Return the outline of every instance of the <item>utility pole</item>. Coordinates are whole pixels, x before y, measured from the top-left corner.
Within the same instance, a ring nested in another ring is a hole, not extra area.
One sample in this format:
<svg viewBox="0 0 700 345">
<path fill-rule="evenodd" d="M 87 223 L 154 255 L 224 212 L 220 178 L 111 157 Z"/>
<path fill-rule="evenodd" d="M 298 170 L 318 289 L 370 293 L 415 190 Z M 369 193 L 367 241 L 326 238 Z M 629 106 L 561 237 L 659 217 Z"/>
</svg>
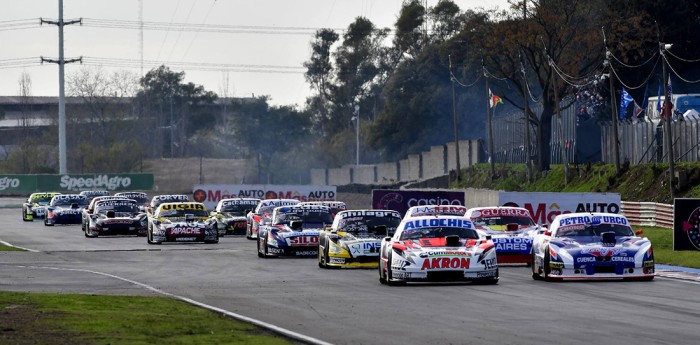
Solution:
<svg viewBox="0 0 700 345">
<path fill-rule="evenodd" d="M 609 58 L 610 53 L 606 50 L 606 58 L 604 61 L 604 65 L 608 67 L 609 77 L 609 83 L 611 102 L 611 108 L 613 129 L 614 159 L 615 167 L 616 171 L 616 175 L 619 175 L 621 171 L 620 165 L 619 152 L 618 121 L 617 110 L 617 101 L 615 95 L 613 79 L 613 73 Z"/>
<path fill-rule="evenodd" d="M 64 46 L 63 27 L 70 24 L 81 23 L 82 19 L 64 22 L 63 17 L 63 0 L 58 0 L 59 10 L 59 16 L 58 21 L 46 21 L 42 19 L 40 21 L 41 24 L 46 23 L 58 26 L 59 36 L 59 55 L 58 60 L 46 59 L 41 57 L 42 62 L 58 63 L 59 67 L 59 115 L 58 113 L 59 126 L 58 130 L 59 134 L 59 174 L 67 174 L 66 124 L 65 103 L 65 91 L 64 68 L 65 63 L 82 62 L 82 58 L 65 60 L 64 55 Z"/>
<path fill-rule="evenodd" d="M 451 55 L 448 55 L 449 61 L 450 76 L 452 92 L 453 117 L 454 135 L 455 142 L 456 168 L 456 177 L 455 181 L 458 182 L 460 181 L 460 173 L 461 169 L 460 164 L 460 152 L 459 148 L 458 127 L 458 119 L 456 109 L 455 82 L 452 71 L 452 66 Z"/>
<path fill-rule="evenodd" d="M 662 57 L 662 64 L 663 68 L 662 70 L 664 94 L 664 109 L 665 119 L 664 121 L 665 125 L 666 143 L 668 155 L 670 189 L 671 202 L 675 197 L 675 168 L 673 142 L 671 125 L 673 124 L 671 119 L 672 115 L 671 111 L 672 107 L 671 101 L 669 98 L 667 80 L 668 80 L 667 63 L 665 55 L 665 51 L 671 48 L 672 44 L 668 44 L 660 43 L 660 53 Z"/>
<path fill-rule="evenodd" d="M 556 109 L 556 113 L 558 129 L 559 134 L 560 138 L 560 144 L 562 151 L 562 159 L 563 169 L 565 181 L 565 185 L 568 185 L 569 175 L 567 149 L 565 144 L 563 128 L 561 116 L 559 100 L 558 95 L 558 84 L 554 73 L 552 73 L 552 77 L 554 97 L 554 102 Z M 554 71 L 553 62 L 548 56 L 550 66 Z"/>
<path fill-rule="evenodd" d="M 522 56 L 520 56 L 521 73 L 523 78 L 523 84 L 522 89 L 524 104 L 524 142 L 525 140 L 524 146 L 526 162 L 527 178 L 528 183 L 532 182 L 532 166 L 530 144 L 531 141 L 530 136 L 529 107 L 529 93 L 527 85 L 527 78 L 523 61 Z M 523 0 L 523 22 L 525 23 L 527 16 L 527 0 Z"/>
<path fill-rule="evenodd" d="M 355 104 L 354 108 L 355 112 L 356 124 L 356 165 L 359 165 L 360 145 L 359 144 L 360 121 L 360 112 L 359 114 L 360 106 Z"/>
</svg>

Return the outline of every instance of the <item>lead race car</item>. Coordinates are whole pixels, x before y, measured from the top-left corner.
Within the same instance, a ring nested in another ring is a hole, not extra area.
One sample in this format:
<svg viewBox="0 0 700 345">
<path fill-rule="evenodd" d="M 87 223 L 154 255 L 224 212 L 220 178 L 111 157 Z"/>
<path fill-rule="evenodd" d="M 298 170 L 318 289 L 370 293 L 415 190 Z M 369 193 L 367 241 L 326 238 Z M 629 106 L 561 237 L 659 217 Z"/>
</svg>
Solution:
<svg viewBox="0 0 700 345">
<path fill-rule="evenodd" d="M 652 245 L 648 238 L 639 237 L 641 230 L 634 233 L 627 219 L 623 215 L 608 213 L 570 213 L 557 216 L 553 219 L 550 230 L 536 236 L 533 243 L 532 266 L 532 279 L 558 280 L 569 279 L 607 279 L 618 278 L 644 280 L 652 280 L 655 275 L 655 265 Z"/>
<path fill-rule="evenodd" d="M 127 235 L 146 236 L 146 214 L 139 210 L 137 202 L 131 199 L 103 199 L 97 201 L 94 206 L 94 211 L 90 214 L 87 225 L 85 228 L 85 237 L 92 238 L 105 235 Z"/>
<path fill-rule="evenodd" d="M 322 230 L 319 234 L 318 266 L 322 268 L 340 267 L 347 268 L 376 268 L 379 261 L 379 249 L 381 245 L 381 239 L 394 233 L 402 218 L 398 211 L 388 210 L 350 210 L 337 213 L 330 229 Z"/>
<path fill-rule="evenodd" d="M 42 219 L 46 216 L 46 206 L 48 206 L 50 202 L 53 197 L 60 194 L 56 192 L 45 192 L 43 193 L 32 193 L 22 205 L 22 217 L 23 221 L 31 221 L 37 218 Z"/>
<path fill-rule="evenodd" d="M 495 245 L 499 264 L 512 263 L 531 265 L 532 244 L 535 234 L 542 233 L 547 229 L 536 224 L 533 220 L 529 211 L 525 208 L 500 206 L 502 207 L 487 207 L 471 208 L 467 210 L 465 217 L 473 222 L 476 228 L 490 235 Z"/>
<path fill-rule="evenodd" d="M 402 220 L 394 236 L 384 238 L 381 243 L 379 267 L 379 281 L 383 284 L 395 285 L 413 281 L 419 282 L 470 281 L 475 283 L 496 284 L 499 278 L 498 266 L 495 247 L 490 238 L 477 230 L 469 220 L 456 216 L 420 216 Z"/>
<path fill-rule="evenodd" d="M 77 194 L 60 194 L 52 197 L 50 204 L 46 207 L 47 213 L 44 222 L 44 226 L 52 226 L 58 224 L 81 224 L 83 209 L 88 206 L 88 199 L 86 196 Z"/>
<path fill-rule="evenodd" d="M 246 238 L 252 240 L 258 238 L 258 233 L 261 226 L 266 224 L 270 221 L 274 208 L 281 206 L 289 206 L 299 204 L 301 201 L 294 199 L 265 199 L 260 202 L 254 210 L 246 215 L 246 219 L 247 223 L 246 228 Z"/>
<path fill-rule="evenodd" d="M 258 256 L 264 258 L 270 256 L 318 256 L 318 240 L 319 232 L 333 223 L 333 215 L 329 207 L 318 205 L 293 205 L 276 207 L 273 212 L 270 224 L 261 226 L 257 242 Z"/>
<path fill-rule="evenodd" d="M 224 236 L 229 234 L 236 235 L 242 235 L 246 233 L 247 229 L 247 220 L 246 215 L 257 207 L 261 200 L 256 198 L 230 198 L 220 200 L 215 209 L 211 212 L 211 216 L 217 221 L 217 227 L 219 232 L 219 236 Z"/>
<path fill-rule="evenodd" d="M 164 242 L 192 242 L 219 243 L 218 231 L 216 227 L 216 221 L 210 217 L 204 204 L 199 202 L 168 202 L 160 204 L 156 210 L 148 217 L 147 234 L 147 242 L 150 244 L 160 244 Z"/>
</svg>

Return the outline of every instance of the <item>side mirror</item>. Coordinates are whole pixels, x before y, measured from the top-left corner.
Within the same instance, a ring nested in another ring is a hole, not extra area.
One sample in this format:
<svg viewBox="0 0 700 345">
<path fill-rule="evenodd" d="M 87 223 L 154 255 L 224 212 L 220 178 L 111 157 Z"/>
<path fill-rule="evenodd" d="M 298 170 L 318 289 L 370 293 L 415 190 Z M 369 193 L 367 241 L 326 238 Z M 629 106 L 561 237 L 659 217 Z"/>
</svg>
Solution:
<svg viewBox="0 0 700 345">
<path fill-rule="evenodd" d="M 641 235 L 643 234 L 643 230 L 636 230 L 635 233 L 637 235 Z"/>
<path fill-rule="evenodd" d="M 385 236 L 383 240 L 387 242 L 390 242 L 392 238 L 393 237 L 387 237 L 389 236 L 386 237 Z"/>
</svg>

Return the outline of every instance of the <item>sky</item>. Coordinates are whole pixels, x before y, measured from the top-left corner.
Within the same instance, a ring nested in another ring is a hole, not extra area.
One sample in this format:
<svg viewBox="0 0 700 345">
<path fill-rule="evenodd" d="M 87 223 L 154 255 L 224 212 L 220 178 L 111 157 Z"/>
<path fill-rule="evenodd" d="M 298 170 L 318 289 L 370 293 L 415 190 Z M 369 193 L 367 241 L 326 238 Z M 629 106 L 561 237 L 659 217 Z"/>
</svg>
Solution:
<svg viewBox="0 0 700 345">
<path fill-rule="evenodd" d="M 302 105 L 311 92 L 304 78 L 303 63 L 311 57 L 310 44 L 314 31 L 321 28 L 344 29 L 359 16 L 366 17 L 378 27 L 393 27 L 403 0 L 121 0 L 63 0 L 64 21 L 83 18 L 83 24 L 66 25 L 64 31 L 64 50 L 66 59 L 83 57 L 83 63 L 66 64 L 66 77 L 81 70 L 101 68 L 107 72 L 128 70 L 139 76 L 142 72 L 142 54 L 144 72 L 163 63 L 175 72 L 185 71 L 185 81 L 197 84 L 222 96 L 241 97 L 268 95 L 273 105 Z M 21 73 L 28 73 L 32 83 L 31 93 L 35 96 L 58 96 L 58 65 L 51 63 L 39 64 L 40 58 L 58 59 L 58 26 L 47 24 L 39 25 L 40 19 L 56 21 L 58 17 L 58 0 L 3 0 L 0 18 L 0 96 L 18 96 Z M 452 0 L 462 9 L 508 7 L 508 0 Z M 144 18 L 143 46 L 141 42 L 140 17 Z M 428 6 L 434 6 L 438 0 L 428 0 Z"/>
</svg>

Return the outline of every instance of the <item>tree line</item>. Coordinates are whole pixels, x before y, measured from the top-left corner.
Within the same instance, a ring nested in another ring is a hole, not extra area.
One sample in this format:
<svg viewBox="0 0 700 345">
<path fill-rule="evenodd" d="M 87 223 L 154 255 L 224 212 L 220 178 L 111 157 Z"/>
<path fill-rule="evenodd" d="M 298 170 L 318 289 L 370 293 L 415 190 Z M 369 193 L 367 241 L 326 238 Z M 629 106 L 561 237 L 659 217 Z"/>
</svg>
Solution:
<svg viewBox="0 0 700 345">
<path fill-rule="evenodd" d="M 160 65 L 141 78 L 126 72 L 108 73 L 101 69 L 81 71 L 67 78 L 68 94 L 81 100 L 82 105 L 72 109 L 69 126 L 69 171 L 84 172 L 134 171 L 142 159 L 199 156 L 219 158 L 250 158 L 262 174 L 260 182 L 306 182 L 308 169 L 354 164 L 357 116 L 360 120 L 361 163 L 368 164 L 401 159 L 408 155 L 454 140 L 454 115 L 458 119 L 459 139 L 484 139 L 489 90 L 503 99 L 508 108 L 523 111 L 535 102 L 541 104 L 542 113 L 527 112 L 528 123 L 534 130 L 537 149 L 532 158 L 538 170 L 549 169 L 549 143 L 553 116 L 563 107 L 577 106 L 601 118 L 609 118 L 621 86 L 658 83 L 657 78 L 647 78 L 661 67 L 644 62 L 659 52 L 659 42 L 674 43 L 673 54 L 690 58 L 700 57 L 699 37 L 690 34 L 700 20 L 700 4 L 690 0 L 668 1 L 638 0 L 544 0 L 512 1 L 507 9 L 460 9 L 452 0 L 442 0 L 427 8 L 422 0 L 405 1 L 392 28 L 380 28 L 364 17 L 358 17 L 342 32 L 320 28 L 310 42 L 311 54 L 305 64 L 305 78 L 313 92 L 303 105 L 269 106 L 269 95 L 252 98 L 230 98 L 224 88 L 217 93 L 185 81 L 185 74 Z M 56 168 L 55 148 L 46 149 L 44 145 L 58 141 L 56 128 L 43 132 L 43 139 L 27 138 L 9 152 L 0 169 L 9 172 L 53 172 Z M 609 84 L 599 79 L 606 73 L 613 76 L 613 88 L 618 92 L 615 101 L 610 96 Z M 678 67 L 678 73 L 697 73 L 696 64 L 686 61 Z M 619 61 L 615 75 L 603 65 L 603 61 L 612 57 Z M 638 100 L 654 87 L 628 89 Z M 599 100 L 597 107 L 581 106 L 581 97 Z M 20 96 L 30 97 L 26 80 L 20 82 Z"/>
</svg>

